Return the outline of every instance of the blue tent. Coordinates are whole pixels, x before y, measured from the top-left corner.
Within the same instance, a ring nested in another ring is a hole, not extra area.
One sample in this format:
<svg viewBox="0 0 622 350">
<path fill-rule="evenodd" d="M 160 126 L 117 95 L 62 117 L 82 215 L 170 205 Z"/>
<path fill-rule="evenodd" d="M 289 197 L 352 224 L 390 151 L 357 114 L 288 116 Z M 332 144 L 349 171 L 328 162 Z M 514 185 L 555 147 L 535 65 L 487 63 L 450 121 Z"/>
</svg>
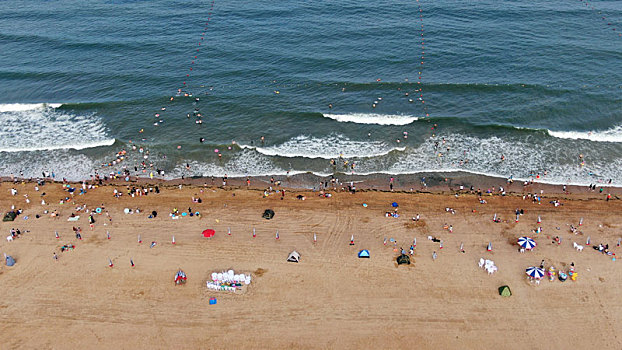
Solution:
<svg viewBox="0 0 622 350">
<path fill-rule="evenodd" d="M 358 257 L 361 258 L 370 258 L 370 254 L 368 250 L 364 249 L 365 250 L 361 250 L 358 254 Z"/>
<path fill-rule="evenodd" d="M 11 256 L 6 256 L 6 265 L 9 266 L 13 266 L 15 263 L 15 259 Z"/>
</svg>

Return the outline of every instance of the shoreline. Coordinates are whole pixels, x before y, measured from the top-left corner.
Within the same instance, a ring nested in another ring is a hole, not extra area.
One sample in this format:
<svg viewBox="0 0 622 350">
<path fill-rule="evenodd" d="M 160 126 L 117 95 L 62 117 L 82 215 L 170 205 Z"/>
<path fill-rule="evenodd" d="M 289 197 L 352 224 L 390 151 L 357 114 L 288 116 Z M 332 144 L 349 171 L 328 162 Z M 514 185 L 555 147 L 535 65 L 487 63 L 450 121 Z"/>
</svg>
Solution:
<svg viewBox="0 0 622 350">
<path fill-rule="evenodd" d="M 249 189 L 263 190 L 271 186 L 275 188 L 279 187 L 293 191 L 320 191 L 320 182 L 328 182 L 328 190 L 335 190 L 342 191 L 347 190 L 349 185 L 354 185 L 357 191 L 377 191 L 384 192 L 449 194 L 462 193 L 477 193 L 478 189 L 482 191 L 484 197 L 492 194 L 485 192 L 494 189 L 492 195 L 500 195 L 498 188 L 502 187 L 507 195 L 540 194 L 545 197 L 550 194 L 579 195 L 584 198 L 594 198 L 605 199 L 607 194 L 611 194 L 612 199 L 620 199 L 622 195 L 622 187 L 595 183 L 597 190 L 590 190 L 587 185 L 567 185 L 564 193 L 564 184 L 553 184 L 540 181 L 530 182 L 525 186 L 523 181 L 514 180 L 511 184 L 503 178 L 466 172 L 426 172 L 413 174 L 393 175 L 381 173 L 361 175 L 353 174 L 337 173 L 333 176 L 320 176 L 310 172 L 301 174 L 248 177 L 251 182 Z M 122 178 L 109 179 L 101 183 L 105 185 L 139 185 L 160 184 L 166 186 L 188 185 L 215 188 L 223 188 L 222 181 L 224 177 L 208 176 L 210 177 L 197 176 L 169 179 L 130 176 L 129 182 Z M 61 183 L 58 179 L 45 178 L 15 178 L 12 182 L 10 177 L 0 177 L 0 183 L 27 182 L 35 182 L 40 180 L 51 181 Z M 227 177 L 227 188 L 247 188 L 247 177 Z M 66 181 L 70 184 L 81 184 L 83 181 Z M 96 183 L 95 179 L 84 179 L 88 183 Z M 280 182 L 280 186 L 275 186 L 270 179 Z M 390 181 L 393 177 L 393 190 L 390 189 Z M 330 180 L 334 177 L 337 182 L 333 185 Z M 421 179 L 425 177 L 425 187 Z"/>
</svg>

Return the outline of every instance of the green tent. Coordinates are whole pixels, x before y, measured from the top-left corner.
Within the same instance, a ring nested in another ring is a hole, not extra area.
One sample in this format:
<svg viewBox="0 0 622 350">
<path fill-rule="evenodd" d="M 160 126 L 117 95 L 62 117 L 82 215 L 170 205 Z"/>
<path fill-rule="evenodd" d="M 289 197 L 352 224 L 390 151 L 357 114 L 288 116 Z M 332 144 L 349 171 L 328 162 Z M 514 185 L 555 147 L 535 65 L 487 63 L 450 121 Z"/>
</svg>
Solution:
<svg viewBox="0 0 622 350">
<path fill-rule="evenodd" d="M 511 296 L 511 291 L 509 287 L 509 286 L 506 285 L 504 286 L 499 287 L 499 294 L 502 296 L 507 297 Z"/>
<path fill-rule="evenodd" d="M 398 265 L 405 264 L 410 264 L 410 259 L 407 255 L 403 254 L 398 257 L 397 256 L 396 262 L 397 260 Z"/>
<path fill-rule="evenodd" d="M 3 221 L 14 221 L 17 215 L 17 213 L 13 211 L 9 211 L 11 212 L 7 212 L 3 218 Z"/>
<path fill-rule="evenodd" d="M 275 213 L 274 211 L 270 209 L 266 209 L 262 215 L 262 217 L 268 220 L 272 219 L 274 217 Z"/>
</svg>

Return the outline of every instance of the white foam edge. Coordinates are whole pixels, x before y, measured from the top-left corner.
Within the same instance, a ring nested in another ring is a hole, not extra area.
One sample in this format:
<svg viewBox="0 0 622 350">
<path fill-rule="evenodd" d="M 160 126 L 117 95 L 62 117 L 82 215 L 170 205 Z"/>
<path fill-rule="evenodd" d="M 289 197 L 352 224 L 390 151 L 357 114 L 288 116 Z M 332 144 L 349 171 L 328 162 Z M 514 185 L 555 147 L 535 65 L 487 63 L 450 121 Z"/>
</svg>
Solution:
<svg viewBox="0 0 622 350">
<path fill-rule="evenodd" d="M 7 104 L 0 104 L 0 113 L 5 112 L 15 112 L 32 110 L 48 108 L 58 108 L 64 104 L 61 103 L 11 103 Z"/>
<path fill-rule="evenodd" d="M 20 152 L 44 151 L 69 149 L 80 150 L 113 145 L 117 139 L 113 138 L 104 140 L 81 144 L 58 145 L 46 146 L 27 148 L 20 148 L 0 149 L 0 152 L 7 152 L 9 153 Z"/>
</svg>

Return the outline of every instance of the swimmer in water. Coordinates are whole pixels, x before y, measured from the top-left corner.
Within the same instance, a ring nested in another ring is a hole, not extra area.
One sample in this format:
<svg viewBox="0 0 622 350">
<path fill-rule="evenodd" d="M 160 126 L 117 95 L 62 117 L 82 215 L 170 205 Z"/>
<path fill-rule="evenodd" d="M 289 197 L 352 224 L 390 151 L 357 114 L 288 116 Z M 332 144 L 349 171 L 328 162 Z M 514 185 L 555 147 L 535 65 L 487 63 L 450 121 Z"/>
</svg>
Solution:
<svg viewBox="0 0 622 350">
<path fill-rule="evenodd" d="M 205 139 L 201 137 L 199 141 L 201 142 L 199 143 L 203 143 L 205 140 Z"/>
</svg>

